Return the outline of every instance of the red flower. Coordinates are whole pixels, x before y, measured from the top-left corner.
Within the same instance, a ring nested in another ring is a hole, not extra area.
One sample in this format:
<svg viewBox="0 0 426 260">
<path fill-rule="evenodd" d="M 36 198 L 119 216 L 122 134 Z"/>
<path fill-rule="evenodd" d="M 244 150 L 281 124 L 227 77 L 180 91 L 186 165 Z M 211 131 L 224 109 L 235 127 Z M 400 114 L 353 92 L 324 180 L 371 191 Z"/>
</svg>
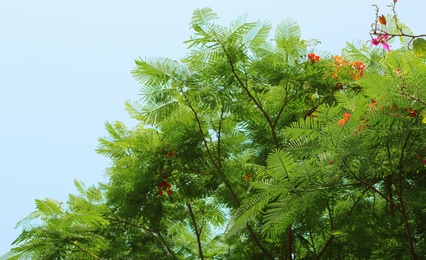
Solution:
<svg viewBox="0 0 426 260">
<path fill-rule="evenodd" d="M 165 154 L 170 157 L 174 157 L 176 154 L 176 150 L 171 150 L 173 151 L 169 151 Z"/>
<path fill-rule="evenodd" d="M 423 165 L 426 165 L 426 159 L 423 160 Z"/>
<path fill-rule="evenodd" d="M 169 196 L 172 194 L 172 190 L 167 190 L 168 197 Z"/>
<path fill-rule="evenodd" d="M 410 111 L 409 114 L 410 117 L 416 117 L 417 115 L 417 110 L 414 109 Z"/>
<path fill-rule="evenodd" d="M 158 194 L 161 196 L 163 196 L 163 192 L 161 191 L 162 190 L 158 191 Z"/>
<path fill-rule="evenodd" d="M 170 187 L 172 186 L 168 183 L 164 181 L 162 181 L 161 186 L 169 188 Z"/>
<path fill-rule="evenodd" d="M 313 53 L 309 53 L 307 56 L 309 60 L 313 63 L 318 62 L 320 60 L 320 56 L 318 56 Z"/>
</svg>

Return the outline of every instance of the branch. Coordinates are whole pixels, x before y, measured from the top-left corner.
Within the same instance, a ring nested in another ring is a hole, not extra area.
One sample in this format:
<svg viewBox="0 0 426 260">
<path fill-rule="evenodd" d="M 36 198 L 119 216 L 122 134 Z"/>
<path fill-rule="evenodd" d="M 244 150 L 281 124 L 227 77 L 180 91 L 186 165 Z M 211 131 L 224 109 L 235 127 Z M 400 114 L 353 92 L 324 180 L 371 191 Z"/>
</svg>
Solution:
<svg viewBox="0 0 426 260">
<path fill-rule="evenodd" d="M 405 139 L 401 152 L 400 160 L 399 165 L 399 190 L 397 194 L 398 194 L 399 203 L 401 204 L 401 214 L 402 214 L 408 241 L 410 248 L 410 252 L 413 258 L 413 259 L 417 259 L 417 257 L 414 248 L 414 244 L 411 232 L 409 223 L 409 219 L 403 198 L 403 166 L 404 152 L 408 144 L 408 142 L 411 136 L 411 131 L 409 131 Z"/>
<path fill-rule="evenodd" d="M 426 102 L 422 100 L 421 99 L 414 96 L 414 95 L 407 92 L 401 88 L 400 87 L 401 94 L 409 98 L 410 99 L 418 102 L 425 106 L 426 106 Z"/>
<path fill-rule="evenodd" d="M 323 254 L 334 239 L 335 237 L 336 236 L 332 234 L 326 243 L 321 251 L 317 256 L 316 259 L 320 259 Z"/>
<path fill-rule="evenodd" d="M 251 226 L 247 223 L 246 225 L 249 231 L 251 239 L 252 239 L 255 244 L 264 254 L 264 255 L 268 257 L 268 258 L 273 260 L 274 258 L 260 243 L 255 234 Z"/>
<path fill-rule="evenodd" d="M 153 235 L 155 234 L 156 236 L 166 248 L 170 255 L 171 254 L 172 255 L 174 259 L 178 259 L 178 258 L 173 250 L 169 247 L 167 242 L 164 238 L 160 232 L 147 228 L 143 226 L 138 225 L 124 220 L 121 220 L 113 218 L 104 218 L 110 221 L 118 222 L 118 223 L 130 226 L 136 228 L 141 229 Z"/>
<path fill-rule="evenodd" d="M 275 128 L 273 123 L 271 119 L 260 103 L 253 95 L 248 88 L 248 87 L 241 79 L 236 72 L 234 65 L 234 63 L 231 57 L 227 51 L 224 45 L 219 42 L 222 48 L 222 49 L 226 56 L 228 60 L 231 67 L 232 74 L 234 75 L 240 85 L 244 90 L 249 97 L 255 104 L 256 106 L 261 112 L 264 116 L 271 130 L 275 148 L 279 148 L 278 140 L 275 132 Z"/>
<path fill-rule="evenodd" d="M 206 139 L 202 128 L 200 118 L 199 120 L 198 114 L 189 101 L 185 95 L 184 96 L 185 100 L 189 108 L 190 108 L 193 113 L 196 120 L 203 143 L 206 149 L 206 151 L 210 160 L 216 168 L 220 168 L 219 167 L 217 163 L 213 158 L 212 154 L 207 144 L 207 140 Z"/>
<path fill-rule="evenodd" d="M 296 95 L 291 96 L 293 97 L 288 98 L 288 92 L 286 92 L 286 95 L 284 100 L 285 100 L 278 113 L 272 125 L 273 128 L 276 128 L 276 126 L 281 115 L 284 110 L 284 109 L 288 104 Z"/>
<path fill-rule="evenodd" d="M 324 246 L 321 251 L 316 257 L 316 259 L 320 259 L 323 254 L 327 249 L 336 236 L 332 233 L 330 237 Z M 361 194 L 361 195 L 355 202 L 352 206 L 351 208 L 346 215 L 348 217 L 345 219 L 348 219 L 351 215 L 356 206 L 361 199 L 369 188 L 366 188 Z M 330 223 L 332 231 L 334 231 L 334 225 L 332 221 L 332 219 L 330 222 Z M 327 204 L 327 208 L 329 211 L 330 214 L 329 206 Z M 331 218 L 331 214 L 330 217 Z"/>
<path fill-rule="evenodd" d="M 398 211 L 402 213 L 401 207 L 400 209 L 398 206 L 399 205 L 396 205 L 394 201 L 390 200 L 388 197 L 378 190 L 373 186 L 368 183 L 362 179 L 356 176 L 352 171 L 348 165 L 344 161 L 344 166 L 348 169 L 349 173 L 357 180 L 368 187 L 368 188 L 372 190 L 378 194 L 383 198 L 390 203 L 394 205 L 394 206 Z"/>
<path fill-rule="evenodd" d="M 190 215 L 194 228 L 197 239 L 198 248 L 199 252 L 200 259 L 204 259 L 202 248 L 201 239 L 201 232 L 199 232 L 197 226 L 195 218 L 191 205 L 188 203 L 186 204 L 189 211 Z"/>
<path fill-rule="evenodd" d="M 101 260 L 101 258 L 100 258 L 89 251 L 88 250 L 81 247 L 74 241 L 71 243 L 75 246 L 81 251 L 87 254 L 91 257 L 97 260 Z"/>
<path fill-rule="evenodd" d="M 224 110 L 222 105 L 221 110 L 219 124 L 218 129 L 218 133 L 217 131 L 218 138 L 217 143 L 218 141 L 217 153 L 217 157 L 218 163 L 220 168 L 222 168 L 221 159 L 221 132 L 223 116 Z"/>
</svg>

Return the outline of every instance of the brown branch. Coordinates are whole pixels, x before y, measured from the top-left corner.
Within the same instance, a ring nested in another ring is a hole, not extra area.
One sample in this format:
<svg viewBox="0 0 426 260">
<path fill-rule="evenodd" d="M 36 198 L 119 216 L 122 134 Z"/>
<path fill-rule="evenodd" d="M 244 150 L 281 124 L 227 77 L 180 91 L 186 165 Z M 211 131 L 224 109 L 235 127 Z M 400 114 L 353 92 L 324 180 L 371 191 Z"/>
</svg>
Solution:
<svg viewBox="0 0 426 260">
<path fill-rule="evenodd" d="M 198 248 L 200 259 L 204 259 L 202 248 L 201 239 L 201 231 L 198 230 L 195 218 L 191 205 L 188 203 L 186 204 L 189 211 L 190 215 L 194 228 L 197 240 Z"/>
<path fill-rule="evenodd" d="M 207 144 L 207 140 L 206 139 L 202 128 L 200 118 L 199 120 L 198 114 L 193 107 L 185 95 L 184 97 L 185 99 L 189 108 L 190 108 L 193 113 L 197 123 L 201 137 L 207 153 L 210 160 L 216 168 L 219 168 L 216 161 L 214 160 L 211 152 Z"/>
<path fill-rule="evenodd" d="M 249 231 L 250 235 L 250 236 L 252 240 L 258 248 L 262 251 L 264 255 L 270 259 L 274 259 L 274 257 L 265 249 L 257 238 L 254 231 L 253 230 L 251 226 L 247 223 L 246 225 Z"/>
<path fill-rule="evenodd" d="M 289 225 L 286 230 L 287 236 L 287 250 L 286 259 L 290 260 L 293 259 L 293 234 L 291 225 Z"/>
<path fill-rule="evenodd" d="M 247 84 L 245 84 L 238 75 L 235 68 L 234 63 L 231 57 L 227 51 L 224 45 L 218 41 L 220 45 L 230 64 L 232 73 L 237 80 L 239 84 L 244 90 L 248 96 L 254 103 L 261 112 L 266 120 L 270 128 L 273 141 L 275 148 L 279 149 L 279 144 L 277 136 L 275 129 L 275 126 L 270 117 L 266 111 L 260 103 L 253 95 L 250 91 Z M 287 239 L 288 237 L 287 246 L 287 259 L 292 259 L 292 247 L 293 239 L 291 225 L 287 229 Z M 247 226 L 250 232 L 250 235 L 255 244 L 260 248 L 265 255 L 273 259 L 272 255 L 260 244 L 255 235 L 255 234 L 248 223 Z"/>
<path fill-rule="evenodd" d="M 409 93 L 405 91 L 401 88 L 400 87 L 401 94 L 409 98 L 410 99 L 418 102 L 421 103 L 421 104 L 426 106 L 426 102 L 417 97 L 416 97 L 412 94 Z"/>
<path fill-rule="evenodd" d="M 393 198 L 392 187 L 393 180 L 392 175 L 391 175 L 384 177 L 384 184 L 389 196 L 389 199 L 393 202 Z M 390 149 L 388 144 L 387 143 L 386 150 L 389 163 L 390 169 L 392 169 L 392 163 Z M 391 203 L 390 204 L 390 212 L 392 217 L 394 217 L 395 213 L 394 203 Z"/>
<path fill-rule="evenodd" d="M 326 207 L 328 212 L 330 223 L 330 227 L 333 233 L 335 231 L 333 218 L 331 210 L 328 204 L 327 205 Z"/>
<path fill-rule="evenodd" d="M 419 182 L 426 178 L 426 174 L 425 176 L 423 176 L 418 179 L 413 183 L 411 188 L 407 196 L 407 199 L 405 202 L 405 206 L 407 206 L 409 200 L 408 198 L 412 196 L 411 195 L 414 189 Z"/>
<path fill-rule="evenodd" d="M 334 239 L 335 237 L 336 236 L 332 234 L 326 243 L 323 248 L 317 256 L 316 259 L 320 259 L 321 257 L 327 249 Z"/>
<path fill-rule="evenodd" d="M 399 202 L 401 205 L 401 214 L 403 218 L 406 233 L 409 244 L 410 250 L 411 256 L 412 254 L 413 259 L 418 259 L 416 254 L 415 252 L 413 239 L 409 223 L 409 218 L 407 213 L 405 204 L 403 198 L 403 170 L 404 152 L 408 144 L 409 140 L 411 136 L 411 131 L 409 131 L 405 139 L 401 152 L 400 160 L 399 165 L 399 190 L 397 194 L 398 196 Z"/>
<path fill-rule="evenodd" d="M 320 259 L 321 257 L 327 249 L 333 240 L 334 240 L 335 236 L 333 233 L 334 229 L 334 224 L 332 220 L 330 220 L 330 222 L 332 233 L 330 237 L 320 252 L 316 257 L 316 259 Z M 356 206 L 364 195 L 369 189 L 368 186 L 361 194 L 359 197 L 352 206 L 351 208 L 346 215 L 348 219 L 350 217 L 352 213 Z M 327 209 L 329 210 L 329 214 L 330 218 L 331 218 L 329 206 L 327 204 Z"/>
<path fill-rule="evenodd" d="M 157 237 L 166 248 L 170 255 L 172 255 L 174 259 L 178 259 L 178 258 L 175 253 L 168 245 L 168 244 L 160 232 L 147 228 L 143 226 L 139 225 L 123 220 L 116 219 L 112 218 L 106 218 L 107 220 L 117 222 L 121 224 L 127 225 L 136 228 L 141 229 L 151 234 L 152 235 L 156 235 L 152 237 Z"/>
<path fill-rule="evenodd" d="M 71 243 L 75 246 L 81 251 L 87 254 L 91 257 L 97 260 L 101 260 L 101 258 L 100 258 L 89 251 L 88 250 L 81 247 L 74 241 Z"/>
<path fill-rule="evenodd" d="M 231 70 L 233 74 L 236 78 L 239 83 L 243 88 L 247 94 L 259 109 L 265 117 L 271 129 L 273 138 L 274 138 L 274 143 L 277 148 L 278 146 L 278 141 L 276 136 L 275 129 L 269 116 L 255 97 L 251 93 L 236 72 L 232 59 L 226 49 L 224 45 L 217 36 L 213 30 L 214 39 L 220 46 L 227 57 L 229 61 L 231 66 Z M 261 245 L 254 232 L 250 225 L 247 222 L 247 227 L 249 231 L 251 239 L 255 244 L 264 254 L 266 256 L 271 259 L 275 258 Z M 223 176 L 223 180 L 226 186 L 230 192 L 237 206 L 240 207 L 240 203 L 232 187 L 226 177 L 227 176 Z M 220 174 L 224 175 L 222 171 L 221 165 L 214 163 Z M 191 106 L 191 110 L 196 114 L 194 109 Z M 209 154 L 210 159 L 213 160 L 211 154 Z M 201 127 L 198 121 L 200 130 L 201 132 Z M 205 143 L 205 139 L 203 137 L 204 141 Z M 207 145 L 205 144 L 205 145 L 207 149 Z"/>
<path fill-rule="evenodd" d="M 189 107 L 193 113 L 197 122 L 200 133 L 205 147 L 207 151 L 209 157 L 213 164 L 216 168 L 221 176 L 222 180 L 230 193 L 237 207 L 240 207 L 240 202 L 234 190 L 224 174 L 223 174 L 221 165 L 220 160 L 220 156 L 218 159 L 218 163 L 214 160 L 206 141 L 197 112 L 195 110 L 189 102 L 185 97 L 186 100 Z M 274 259 L 270 253 L 261 245 L 254 232 L 250 225 L 247 222 L 247 227 L 250 234 L 250 236 L 252 240 L 255 244 L 268 258 L 273 259 Z"/>
<path fill-rule="evenodd" d="M 267 122 L 270 127 L 275 147 L 277 148 L 279 147 L 278 140 L 276 134 L 274 125 L 271 119 L 260 103 L 253 95 L 248 88 L 248 87 L 241 79 L 238 75 L 235 69 L 233 60 L 232 59 L 229 54 L 226 50 L 224 46 L 221 44 L 221 46 L 228 60 L 231 67 L 232 74 L 234 75 L 240 85 L 244 90 L 249 97 L 254 103 L 264 116 Z"/>
<path fill-rule="evenodd" d="M 281 115 L 285 108 L 288 104 L 296 95 L 291 96 L 293 97 L 288 98 L 288 94 L 286 91 L 286 96 L 284 100 L 285 100 L 278 113 L 277 116 L 274 121 L 272 125 L 273 128 L 276 128 L 278 121 Z"/>
<path fill-rule="evenodd" d="M 379 36 L 384 35 L 388 35 L 390 38 L 395 37 L 408 37 L 413 39 L 422 37 L 426 37 L 426 34 L 415 35 L 403 33 L 396 33 L 398 34 L 393 33 L 389 33 L 382 31 L 378 31 L 374 30 L 370 32 L 371 35 L 375 35 Z"/>
<path fill-rule="evenodd" d="M 373 186 L 368 183 L 362 179 L 356 176 L 355 173 L 353 173 L 349 166 L 344 161 L 344 166 L 348 169 L 349 173 L 357 180 L 361 183 L 365 185 L 370 189 L 377 193 L 378 194 L 383 198 L 390 203 L 392 203 L 396 209 L 400 212 L 401 212 L 401 210 L 396 203 L 392 200 L 391 200 L 384 194 L 378 190 Z"/>
<path fill-rule="evenodd" d="M 220 118 L 219 122 L 217 136 L 218 134 L 218 139 L 217 152 L 217 156 L 218 164 L 219 168 L 222 168 L 221 159 L 221 132 L 224 109 L 222 105 L 221 109 Z"/>
<path fill-rule="evenodd" d="M 315 258 L 317 258 L 317 254 L 314 240 L 313 239 L 311 226 L 310 226 L 308 222 L 309 235 L 311 242 L 311 246 L 312 246 Z"/>
</svg>

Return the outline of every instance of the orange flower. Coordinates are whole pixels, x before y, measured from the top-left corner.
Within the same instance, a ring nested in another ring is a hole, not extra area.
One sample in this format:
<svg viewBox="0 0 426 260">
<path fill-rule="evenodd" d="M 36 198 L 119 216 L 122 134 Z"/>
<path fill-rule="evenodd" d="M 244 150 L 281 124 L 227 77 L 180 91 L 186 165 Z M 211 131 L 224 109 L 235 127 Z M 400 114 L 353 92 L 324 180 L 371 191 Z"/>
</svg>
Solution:
<svg viewBox="0 0 426 260">
<path fill-rule="evenodd" d="M 387 22 L 385 17 L 386 16 L 382 15 L 380 17 L 379 15 L 379 20 L 380 24 L 385 25 L 386 25 Z"/>
<path fill-rule="evenodd" d="M 346 124 L 347 120 L 343 119 L 340 119 L 338 122 L 339 125 L 342 126 Z"/>
<path fill-rule="evenodd" d="M 344 126 L 347 122 L 351 116 L 351 114 L 345 112 L 343 116 L 344 116 L 344 118 L 339 120 L 338 122 L 339 126 Z"/>
<path fill-rule="evenodd" d="M 351 114 L 345 112 L 344 114 L 344 118 L 345 120 L 349 120 L 349 119 L 351 116 Z"/>
<path fill-rule="evenodd" d="M 333 57 L 335 58 L 335 60 L 334 64 L 338 66 L 341 65 L 342 61 L 342 57 L 337 55 Z"/>
<path fill-rule="evenodd" d="M 363 71 L 366 67 L 365 63 L 364 65 L 363 62 L 359 61 L 356 61 L 352 63 L 352 67 L 356 69 L 356 70 Z"/>
</svg>

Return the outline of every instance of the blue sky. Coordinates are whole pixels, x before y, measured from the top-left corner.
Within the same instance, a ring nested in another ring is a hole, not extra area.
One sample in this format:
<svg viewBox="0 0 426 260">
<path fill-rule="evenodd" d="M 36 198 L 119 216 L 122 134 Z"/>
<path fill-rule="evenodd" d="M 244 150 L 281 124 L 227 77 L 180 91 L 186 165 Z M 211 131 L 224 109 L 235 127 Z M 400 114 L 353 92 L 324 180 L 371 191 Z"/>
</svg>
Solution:
<svg viewBox="0 0 426 260">
<path fill-rule="evenodd" d="M 124 110 L 124 101 L 129 100 L 138 100 L 139 85 L 129 74 L 137 57 L 168 57 L 179 60 L 187 51 L 183 43 L 191 34 L 189 24 L 194 8 L 211 7 L 221 18 L 220 22 L 225 24 L 243 14 L 248 13 L 248 20 L 269 20 L 275 25 L 284 18 L 292 18 L 299 22 L 304 39 L 317 38 L 323 43 L 317 48 L 339 54 L 346 42 L 358 39 L 368 40 L 370 26 L 374 19 L 374 9 L 370 4 L 377 3 L 385 14 L 389 12 L 386 6 L 391 0 L 363 1 L 345 1 L 333 0 L 311 1 L 304 0 L 292 1 L 265 0 L 261 1 L 209 1 L 205 0 L 171 1 L 160 0 L 154 1 L 128 0 L 119 1 L 101 0 L 43 0 L 35 1 L 13 0 L 0 3 L 0 177 L 0 255 L 8 251 L 11 243 L 21 232 L 13 228 L 17 222 L 35 209 L 34 200 L 49 197 L 65 202 L 69 193 L 74 193 L 73 180 L 78 179 L 89 185 L 104 181 L 103 172 L 109 164 L 108 160 L 95 153 L 98 138 L 106 134 L 104 122 L 118 120 L 130 125 L 134 124 Z M 398 6 L 401 19 L 417 33 L 426 33 L 426 28 L 421 28 L 425 18 L 426 2 L 419 0 L 404 1 L 400 0 Z"/>
</svg>

